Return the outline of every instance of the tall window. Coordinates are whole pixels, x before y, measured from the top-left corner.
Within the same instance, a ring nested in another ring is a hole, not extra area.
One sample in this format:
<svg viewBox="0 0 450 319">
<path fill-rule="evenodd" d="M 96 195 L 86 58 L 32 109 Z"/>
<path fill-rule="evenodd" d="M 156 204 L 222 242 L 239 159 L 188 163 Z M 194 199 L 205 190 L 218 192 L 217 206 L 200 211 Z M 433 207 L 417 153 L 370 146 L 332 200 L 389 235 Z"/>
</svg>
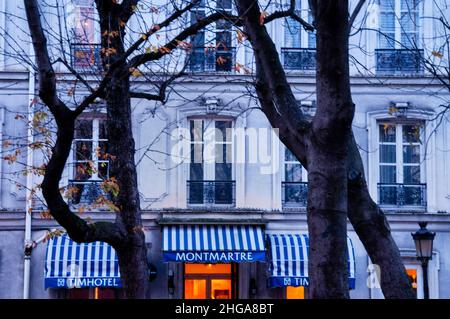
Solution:
<svg viewBox="0 0 450 319">
<path fill-rule="evenodd" d="M 284 169 L 283 196 L 283 203 L 286 205 L 302 206 L 306 206 L 307 200 L 307 175 L 306 171 L 295 156 L 289 149 L 285 148 Z"/>
<path fill-rule="evenodd" d="M 76 193 L 72 195 L 72 204 L 87 203 L 92 203 L 101 193 L 99 185 L 101 181 L 109 178 L 109 160 L 107 155 L 108 149 L 107 141 L 106 122 L 104 118 L 95 118 L 91 119 L 81 119 L 76 122 L 74 143 L 73 146 L 73 175 L 72 183 L 77 189 Z"/>
<path fill-rule="evenodd" d="M 380 27 L 379 46 L 381 49 L 408 48 L 415 48 L 416 46 L 420 46 L 419 39 L 419 32 L 420 26 L 419 17 L 422 0 L 379 0 L 380 10 Z"/>
<path fill-rule="evenodd" d="M 191 71 L 209 71 L 228 72 L 232 71 L 235 64 L 235 49 L 232 42 L 232 22 L 222 19 L 213 24 L 213 29 L 206 29 L 199 32 L 190 38 L 193 45 L 193 50 L 190 54 L 190 59 L 189 63 Z M 199 20 L 203 19 L 206 15 L 206 8 L 205 1 L 201 0 L 190 13 L 191 24 L 195 23 Z M 232 0 L 217 0 L 215 3 L 217 10 L 232 12 Z"/>
<path fill-rule="evenodd" d="M 316 48 L 316 43 L 315 35 L 313 32 L 309 32 L 305 31 L 301 24 L 297 21 L 291 18 L 286 18 L 284 24 L 284 38 L 285 42 L 284 46 L 288 48 Z M 308 1 L 302 0 L 296 0 L 296 8 L 295 12 L 297 15 L 312 24 L 313 18 L 311 12 L 308 7 Z"/>
<path fill-rule="evenodd" d="M 380 123 L 379 128 L 379 196 L 380 204 L 395 205 L 399 206 L 404 205 L 414 205 L 425 206 L 425 192 L 424 175 L 421 158 L 422 148 L 423 124 L 419 123 L 415 124 Z"/>
<path fill-rule="evenodd" d="M 69 37 L 70 36 L 72 65 L 75 69 L 87 71 L 100 65 L 100 46 L 95 42 L 98 42 L 96 38 L 96 16 L 95 5 L 94 0 L 76 0 L 67 5 L 67 17 Z"/>
<path fill-rule="evenodd" d="M 74 0 L 68 8 L 68 14 L 69 30 L 72 42 L 79 43 L 94 43 L 94 21 L 95 11 L 94 0 Z"/>
<path fill-rule="evenodd" d="M 188 204 L 234 204 L 234 181 L 232 181 L 232 120 L 210 120 L 194 119 L 190 121 L 191 153 L 188 188 Z"/>
</svg>

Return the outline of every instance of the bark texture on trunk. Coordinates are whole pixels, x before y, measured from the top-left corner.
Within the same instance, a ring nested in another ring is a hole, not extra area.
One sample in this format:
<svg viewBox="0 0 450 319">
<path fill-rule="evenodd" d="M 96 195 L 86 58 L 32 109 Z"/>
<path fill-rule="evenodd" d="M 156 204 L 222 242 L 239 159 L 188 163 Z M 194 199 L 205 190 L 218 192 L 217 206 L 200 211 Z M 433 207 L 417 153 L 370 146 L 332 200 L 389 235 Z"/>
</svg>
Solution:
<svg viewBox="0 0 450 319">
<path fill-rule="evenodd" d="M 322 97 L 318 102 L 318 112 L 323 115 L 310 124 L 301 112 L 291 91 L 274 45 L 265 28 L 260 21 L 261 13 L 256 2 L 249 0 L 236 0 L 239 14 L 243 19 L 244 30 L 248 36 L 257 57 L 257 88 L 262 107 L 272 124 L 280 124 L 281 135 L 295 134 L 304 152 L 303 157 L 308 163 L 309 188 L 308 203 L 308 227 L 310 239 L 309 271 L 310 287 L 309 293 L 312 298 L 348 298 L 348 285 L 346 237 L 347 203 L 346 155 L 347 151 L 346 142 L 351 129 L 351 123 L 354 109 L 351 100 L 348 78 L 347 25 L 346 19 L 336 19 L 333 14 L 340 16 L 347 11 L 346 1 L 331 4 L 320 12 L 327 19 L 334 19 L 328 24 L 322 24 L 320 29 L 326 38 L 318 50 L 319 60 L 327 64 L 318 70 L 318 80 L 321 84 L 318 88 Z M 330 38 L 342 38 L 344 42 L 336 42 L 333 48 L 339 53 L 335 56 L 330 54 L 325 41 Z"/>
<path fill-rule="evenodd" d="M 107 115 L 108 151 L 112 159 L 110 163 L 110 173 L 117 181 L 119 188 L 118 196 L 112 200 L 119 210 L 116 216 L 116 225 L 125 235 L 125 240 L 114 248 L 117 250 L 123 288 L 126 298 L 141 299 L 146 298 L 149 288 L 147 251 L 141 216 L 140 203 L 137 181 L 137 174 L 135 162 L 135 142 L 133 137 L 130 89 L 130 71 L 125 61 L 119 61 L 125 52 L 124 44 L 125 32 L 125 27 L 122 20 L 122 11 L 118 9 L 118 5 L 110 1 L 96 1 L 100 19 L 100 28 L 102 36 L 102 48 L 114 48 L 114 54 L 110 55 L 102 54 L 102 60 L 104 69 L 107 74 L 110 66 L 120 64 L 111 74 L 111 78 L 105 89 L 105 95 Z"/>
<path fill-rule="evenodd" d="M 380 284 L 385 298 L 392 299 L 415 299 L 416 295 L 412 288 L 410 281 L 401 258 L 400 252 L 392 236 L 389 224 L 383 212 L 373 200 L 370 196 L 364 174 L 363 164 L 354 136 L 352 135 L 349 142 L 349 148 L 348 169 L 349 173 L 348 184 L 348 194 L 349 198 L 348 217 L 359 238 L 363 244 L 372 262 L 380 267 Z"/>
<path fill-rule="evenodd" d="M 236 0 L 236 4 L 244 25 L 244 30 L 248 36 L 255 54 L 256 68 L 256 79 L 255 88 L 263 111 L 274 128 L 279 128 L 279 136 L 281 140 L 296 156 L 311 175 L 311 155 L 320 157 L 325 154 L 312 154 L 310 150 L 309 132 L 311 124 L 303 114 L 296 114 L 290 108 L 297 107 L 296 103 L 292 104 L 283 101 L 295 101 L 291 88 L 287 89 L 286 76 L 280 62 L 278 53 L 273 42 L 263 26 L 251 22 L 250 15 L 259 15 L 253 11 L 248 9 L 251 5 L 250 1 Z M 381 270 L 381 287 L 386 298 L 416 298 L 400 256 L 399 250 L 394 241 L 386 218 L 383 213 L 370 197 L 364 175 L 362 160 L 354 137 L 351 132 L 341 142 L 348 148 L 347 161 L 345 166 L 347 189 L 347 211 L 349 219 L 373 263 L 378 264 Z M 328 50 L 329 58 L 334 59 L 333 55 L 341 52 L 340 50 L 335 52 L 324 42 L 323 49 Z M 324 2 L 310 1 L 316 14 L 318 5 L 329 5 Z M 281 94 L 291 95 L 290 99 L 276 97 Z M 326 23 L 322 16 L 316 15 L 316 26 L 319 19 Z M 323 185 L 333 192 L 333 185 Z M 318 180 L 315 184 L 320 182 L 320 170 L 318 170 Z M 348 19 L 348 12 L 340 18 Z M 344 246 L 344 242 L 339 241 L 340 249 Z M 321 85 L 328 86 L 327 79 Z M 338 218 L 337 223 L 341 223 L 343 219 Z M 344 79 L 348 82 L 348 72 Z M 327 223 L 323 223 L 322 227 L 326 227 Z M 311 191 L 311 177 L 309 186 Z M 325 58 L 324 63 L 329 64 Z M 347 98 L 343 100 L 352 101 Z M 336 167 L 343 164 L 339 163 Z"/>
<path fill-rule="evenodd" d="M 310 240 L 310 249 L 309 270 L 310 284 L 317 280 L 317 284 L 312 284 L 309 292 L 312 298 L 348 298 L 347 235 L 347 141 L 351 131 L 351 124 L 354 112 L 354 107 L 351 99 L 348 66 L 348 0 L 320 2 L 316 9 L 317 15 L 321 17 L 317 22 L 317 65 L 316 76 L 317 98 L 317 112 L 312 122 L 311 132 L 307 149 L 308 167 L 308 202 L 307 209 Z"/>
</svg>

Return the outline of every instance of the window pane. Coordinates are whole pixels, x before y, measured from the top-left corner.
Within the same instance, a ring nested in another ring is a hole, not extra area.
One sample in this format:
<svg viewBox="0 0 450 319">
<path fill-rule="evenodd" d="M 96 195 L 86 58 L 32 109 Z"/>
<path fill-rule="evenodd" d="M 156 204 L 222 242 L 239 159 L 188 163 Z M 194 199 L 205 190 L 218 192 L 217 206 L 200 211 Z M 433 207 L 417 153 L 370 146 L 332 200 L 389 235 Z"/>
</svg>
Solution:
<svg viewBox="0 0 450 319">
<path fill-rule="evenodd" d="M 190 264 L 186 263 L 185 266 L 185 274 L 227 274 L 231 275 L 231 264 Z"/>
<path fill-rule="evenodd" d="M 216 132 L 215 130 L 216 135 L 215 138 L 216 142 L 222 142 L 231 141 L 231 121 L 217 121 L 215 122 Z"/>
<path fill-rule="evenodd" d="M 395 31 L 395 19 L 396 21 L 395 13 L 393 12 L 385 12 L 381 14 L 381 28 L 382 32 L 391 32 Z"/>
<path fill-rule="evenodd" d="M 286 18 L 285 21 L 284 25 L 285 35 L 284 33 L 285 39 L 285 46 L 287 47 L 296 48 L 300 48 L 301 46 L 301 27 L 300 23 L 290 18 Z"/>
<path fill-rule="evenodd" d="M 288 182 L 301 182 L 302 180 L 302 166 L 299 164 L 285 164 L 285 181 Z"/>
<path fill-rule="evenodd" d="M 416 165 L 414 166 L 404 166 L 403 170 L 404 176 L 404 183 L 407 184 L 415 184 L 420 183 L 420 166 Z"/>
<path fill-rule="evenodd" d="M 218 50 L 228 50 L 230 49 L 232 45 L 231 32 L 225 31 L 223 32 L 216 32 L 216 46 Z"/>
<path fill-rule="evenodd" d="M 419 9 L 419 5 L 421 1 L 422 0 L 401 0 L 401 10 L 405 10 L 409 11 L 413 10 L 417 10 Z"/>
<path fill-rule="evenodd" d="M 218 181 L 226 181 L 231 180 L 231 164 L 229 163 L 216 163 L 215 166 L 215 180 Z"/>
<path fill-rule="evenodd" d="M 90 141 L 76 141 L 75 155 L 75 159 L 78 160 L 92 160 L 92 142 Z"/>
<path fill-rule="evenodd" d="M 92 125 L 92 121 L 88 120 L 77 120 L 75 124 L 75 139 L 92 139 L 92 131 L 93 127 Z"/>
<path fill-rule="evenodd" d="M 384 34 L 380 34 L 379 38 L 379 42 L 380 48 L 385 49 L 394 49 L 395 47 L 395 33 L 390 33 L 384 32 Z"/>
<path fill-rule="evenodd" d="M 203 179 L 203 164 L 199 163 L 191 163 L 190 166 L 190 180 L 198 181 L 202 181 Z"/>
<path fill-rule="evenodd" d="M 186 279 L 185 282 L 185 295 L 185 299 L 206 299 L 206 280 L 204 279 Z"/>
<path fill-rule="evenodd" d="M 379 159 L 380 163 L 395 163 L 396 161 L 396 146 L 394 145 L 380 145 L 380 157 Z"/>
<path fill-rule="evenodd" d="M 109 163 L 103 161 L 98 163 L 98 175 L 100 179 L 105 179 L 109 178 Z"/>
<path fill-rule="evenodd" d="M 305 289 L 303 286 L 297 287 L 291 286 L 287 286 L 286 289 L 286 298 L 289 299 L 305 299 Z"/>
<path fill-rule="evenodd" d="M 77 163 L 75 166 L 75 170 L 74 174 L 75 180 L 79 181 L 83 181 L 87 180 L 91 177 L 92 169 L 90 164 L 88 163 Z"/>
<path fill-rule="evenodd" d="M 395 0 L 383 0 L 379 1 L 380 5 L 380 9 L 383 11 L 394 11 L 395 9 Z"/>
<path fill-rule="evenodd" d="M 231 299 L 231 279 L 212 279 L 211 282 L 211 299 Z"/>
<path fill-rule="evenodd" d="M 232 1 L 230 0 L 217 0 L 217 8 L 224 9 L 231 9 L 232 7 Z"/>
<path fill-rule="evenodd" d="M 403 142 L 414 143 L 420 143 L 420 133 L 421 129 L 420 125 L 403 125 Z"/>
<path fill-rule="evenodd" d="M 308 47 L 311 48 L 316 48 L 316 35 L 314 30 L 314 32 L 308 31 Z M 311 25 L 313 21 L 313 17 L 311 11 L 308 11 L 308 21 Z"/>
<path fill-rule="evenodd" d="M 195 142 L 203 141 L 203 121 L 201 120 L 192 120 L 191 122 L 190 120 L 191 141 L 197 141 Z"/>
<path fill-rule="evenodd" d="M 231 149 L 232 145 L 230 144 L 216 144 L 215 147 L 215 163 L 231 163 L 232 161 L 232 154 Z"/>
<path fill-rule="evenodd" d="M 420 163 L 420 145 L 404 145 L 403 148 L 403 162 L 406 163 Z"/>
<path fill-rule="evenodd" d="M 100 119 L 99 122 L 99 138 L 102 139 L 107 139 L 108 137 L 107 131 L 106 120 Z"/>
<path fill-rule="evenodd" d="M 388 124 L 383 124 L 379 126 L 380 142 L 391 142 L 395 143 L 396 141 L 396 137 L 395 139 L 396 133 L 396 128 L 394 125 Z"/>
<path fill-rule="evenodd" d="M 203 162 L 203 144 L 191 144 L 191 163 L 202 164 Z"/>
<path fill-rule="evenodd" d="M 380 165 L 380 183 L 395 183 L 396 181 L 396 168 L 397 167 L 393 166 Z"/>
</svg>

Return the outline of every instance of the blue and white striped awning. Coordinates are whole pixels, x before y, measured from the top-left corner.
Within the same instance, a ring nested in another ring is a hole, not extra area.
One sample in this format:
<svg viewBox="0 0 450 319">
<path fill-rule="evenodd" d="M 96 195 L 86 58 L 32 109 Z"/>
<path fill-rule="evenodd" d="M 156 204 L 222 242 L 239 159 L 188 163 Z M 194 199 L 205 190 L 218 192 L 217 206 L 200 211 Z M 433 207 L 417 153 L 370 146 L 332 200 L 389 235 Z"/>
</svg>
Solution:
<svg viewBox="0 0 450 319">
<path fill-rule="evenodd" d="M 263 231 L 261 227 L 248 225 L 172 225 L 163 227 L 163 253 L 165 262 L 215 263 L 244 262 L 265 261 L 265 251 Z"/>
<path fill-rule="evenodd" d="M 121 287 L 120 275 L 117 256 L 115 251 L 111 246 L 104 242 L 82 243 L 79 244 L 73 241 L 66 235 L 62 235 L 48 240 L 45 267 L 45 288 L 54 287 L 60 288 L 103 287 Z"/>
<path fill-rule="evenodd" d="M 269 287 L 286 286 L 309 286 L 308 269 L 308 261 L 309 239 L 307 234 L 291 233 L 293 234 L 268 234 L 267 237 L 270 244 L 269 271 Z M 353 245 L 351 239 L 347 238 L 349 274 L 349 285 L 350 289 L 354 289 L 355 285 L 355 258 Z"/>
</svg>

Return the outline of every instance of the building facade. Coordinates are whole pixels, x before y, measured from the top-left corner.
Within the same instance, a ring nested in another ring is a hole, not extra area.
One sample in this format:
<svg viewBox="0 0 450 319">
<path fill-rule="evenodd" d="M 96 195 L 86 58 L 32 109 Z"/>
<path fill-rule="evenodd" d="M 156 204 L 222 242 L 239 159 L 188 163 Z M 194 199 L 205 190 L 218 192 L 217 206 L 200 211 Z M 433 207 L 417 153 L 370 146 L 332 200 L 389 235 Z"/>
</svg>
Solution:
<svg viewBox="0 0 450 319">
<path fill-rule="evenodd" d="M 249 92 L 248 85 L 254 65 L 252 51 L 241 42 L 239 33 L 226 23 L 218 23 L 214 28 L 206 30 L 189 39 L 193 46 L 187 65 L 188 74 L 173 85 L 173 90 L 164 106 L 145 100 L 133 99 L 133 125 L 142 213 L 151 272 L 149 298 L 307 298 L 309 281 L 307 270 L 308 243 L 306 218 L 307 172 L 281 142 Z M 358 26 L 350 38 L 352 96 L 356 107 L 353 129 L 365 167 L 365 174 L 371 195 L 385 212 L 418 298 L 424 298 L 423 270 L 417 259 L 411 232 L 418 230 L 418 221 L 428 221 L 428 229 L 436 233 L 428 277 L 431 298 L 450 298 L 450 251 L 447 246 L 450 236 L 450 122 L 444 110 L 450 99 L 450 93 L 433 74 L 424 61 L 448 65 L 448 53 L 441 49 L 447 40 L 438 18 L 449 16 L 449 1 L 390 0 L 368 2 L 355 22 Z M 44 127 L 53 125 L 35 98 L 37 85 L 35 71 L 17 58 L 17 52 L 32 56 L 27 38 L 20 30 L 27 30 L 26 23 L 9 15 L 25 16 L 21 6 L 11 1 L 0 0 L 0 25 L 5 34 L 0 40 L 0 134 L 2 159 L 0 163 L 0 298 L 89 298 L 115 298 L 120 284 L 119 271 L 113 248 L 102 243 L 76 244 L 64 235 L 41 241 L 51 231 L 62 228 L 45 214 L 45 205 L 38 191 L 31 191 L 42 177 L 23 167 L 40 167 L 49 153 L 32 147 L 46 132 L 35 133 L 38 126 L 30 129 L 28 124 L 38 122 Z M 78 120 L 72 151 L 61 185 L 74 212 L 93 221 L 114 220 L 114 212 L 95 200 L 105 195 L 99 185 L 109 178 L 105 110 L 101 100 Z M 315 36 L 289 18 L 267 24 L 299 105 L 306 114 L 315 115 Z M 70 35 L 70 65 L 93 83 L 96 79 L 94 69 L 100 66 L 99 36 L 95 24 L 95 8 L 90 0 L 64 1 Z M 349 222 L 348 227 L 349 286 L 351 298 L 383 298 L 377 279 L 378 273 Z M 63 98 L 71 100 L 74 78 L 64 66 L 55 64 Z M 296 10 L 305 21 L 311 21 L 307 0 L 297 0 Z M 205 15 L 207 5 L 199 4 L 188 18 L 192 22 Z M 151 86 L 143 77 L 136 77 L 133 83 L 144 91 Z M 221 9 L 234 10 L 232 1 L 220 1 Z M 48 24 L 59 25 L 55 15 L 49 14 Z M 14 145 L 24 142 L 29 146 L 22 149 Z"/>
</svg>

